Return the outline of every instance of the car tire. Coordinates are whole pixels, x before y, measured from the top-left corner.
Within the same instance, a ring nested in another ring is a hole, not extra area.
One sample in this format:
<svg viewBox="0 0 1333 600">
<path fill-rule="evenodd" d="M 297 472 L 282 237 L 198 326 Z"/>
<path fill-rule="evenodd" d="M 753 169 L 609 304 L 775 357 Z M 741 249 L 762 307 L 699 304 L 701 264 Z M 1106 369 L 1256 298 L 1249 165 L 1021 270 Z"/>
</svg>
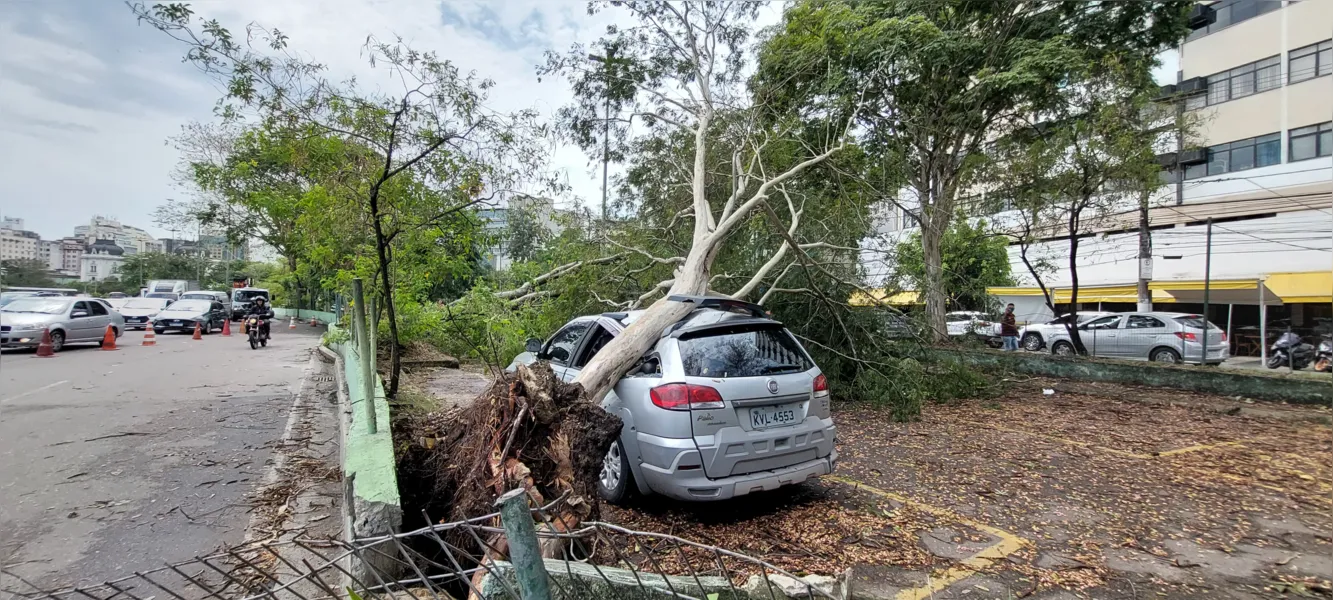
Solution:
<svg viewBox="0 0 1333 600">
<path fill-rule="evenodd" d="M 209 335 L 212 330 L 212 325 L 211 321 L 205 320 L 201 325 L 201 335 Z"/>
<path fill-rule="evenodd" d="M 1076 353 L 1074 346 L 1070 342 L 1062 341 L 1058 341 L 1052 345 L 1052 354 L 1062 356 L 1074 356 Z"/>
<path fill-rule="evenodd" d="M 1029 333 L 1024 335 L 1021 341 L 1021 345 L 1024 350 L 1031 351 L 1039 351 L 1044 344 L 1041 335 L 1036 333 Z"/>
<path fill-rule="evenodd" d="M 1173 349 L 1167 348 L 1157 348 L 1151 352 L 1149 357 L 1151 362 L 1157 362 L 1175 364 L 1181 364 L 1181 355 Z"/>
<path fill-rule="evenodd" d="M 166 331 L 165 329 L 154 328 L 154 333 L 157 335 L 164 335 Z"/>
<path fill-rule="evenodd" d="M 632 472 L 629 466 L 622 442 L 618 438 L 610 447 L 603 460 L 602 470 L 599 474 L 598 483 L 598 491 L 600 496 L 609 503 L 617 505 L 624 505 L 630 498 L 632 487 Z"/>
<path fill-rule="evenodd" d="M 51 338 L 52 352 L 58 352 L 63 350 L 66 340 L 64 331 L 57 330 L 50 333 Z"/>
</svg>

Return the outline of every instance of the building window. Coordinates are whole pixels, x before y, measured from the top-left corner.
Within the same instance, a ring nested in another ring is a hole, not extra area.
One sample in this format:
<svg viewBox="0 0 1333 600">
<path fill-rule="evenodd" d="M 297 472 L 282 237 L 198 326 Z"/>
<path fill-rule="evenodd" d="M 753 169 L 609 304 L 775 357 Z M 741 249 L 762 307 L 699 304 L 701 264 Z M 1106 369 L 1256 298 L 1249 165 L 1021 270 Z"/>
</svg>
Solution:
<svg viewBox="0 0 1333 600">
<path fill-rule="evenodd" d="M 1267 135 L 1209 147 L 1207 164 L 1201 165 L 1191 165 L 1186 169 L 1185 180 L 1245 170 L 1277 164 L 1281 162 L 1280 151 L 1280 134 L 1275 133 Z"/>
<path fill-rule="evenodd" d="M 1281 86 L 1281 77 L 1280 60 L 1278 56 L 1274 56 L 1209 76 L 1207 94 L 1186 99 L 1186 109 L 1195 109 L 1218 104 L 1273 89 Z"/>
<path fill-rule="evenodd" d="M 1191 41 L 1221 30 L 1234 24 L 1251 19 L 1266 13 L 1280 9 L 1282 5 L 1282 1 L 1264 0 L 1224 0 L 1211 5 L 1216 12 L 1216 21 L 1207 27 L 1191 32 L 1186 39 Z"/>
<path fill-rule="evenodd" d="M 1289 54 L 1288 64 L 1289 82 L 1293 83 L 1333 73 L 1333 39 L 1293 50 Z"/>
<path fill-rule="evenodd" d="M 1327 122 L 1325 123 L 1289 130 L 1289 162 L 1304 160 L 1330 155 L 1333 151 L 1333 123 Z"/>
</svg>

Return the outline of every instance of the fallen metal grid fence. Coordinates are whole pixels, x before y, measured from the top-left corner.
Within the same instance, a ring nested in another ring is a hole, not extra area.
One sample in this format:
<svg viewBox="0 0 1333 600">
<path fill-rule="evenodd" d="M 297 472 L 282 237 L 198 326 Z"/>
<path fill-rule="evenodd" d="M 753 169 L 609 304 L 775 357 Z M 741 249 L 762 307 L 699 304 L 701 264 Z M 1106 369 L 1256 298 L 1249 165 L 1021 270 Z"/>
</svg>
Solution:
<svg viewBox="0 0 1333 600">
<path fill-rule="evenodd" d="M 332 539 L 295 539 L 242 545 L 208 556 L 170 564 L 98 584 L 47 589 L 9 570 L 0 570 L 0 600 L 407 600 L 443 600 L 447 598 L 486 598 L 522 600 L 604 598 L 682 598 L 691 600 L 833 598 L 836 592 L 811 585 L 780 568 L 750 556 L 666 534 L 636 531 L 605 522 L 584 522 L 572 531 L 561 531 L 549 506 L 528 510 L 537 526 L 528 525 L 529 537 L 516 533 L 498 512 L 458 522 L 442 523 L 400 534 L 348 541 Z M 520 557 L 524 549 L 532 556 L 561 556 L 539 560 L 545 592 L 533 591 Z M 513 557 L 514 562 L 490 558 Z"/>
</svg>

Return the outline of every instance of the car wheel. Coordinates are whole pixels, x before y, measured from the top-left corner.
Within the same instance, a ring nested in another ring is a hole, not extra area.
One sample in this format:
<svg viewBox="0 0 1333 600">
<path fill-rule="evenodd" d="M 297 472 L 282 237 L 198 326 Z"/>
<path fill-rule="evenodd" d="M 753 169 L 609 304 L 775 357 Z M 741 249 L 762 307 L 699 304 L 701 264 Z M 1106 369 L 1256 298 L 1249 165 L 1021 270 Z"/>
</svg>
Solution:
<svg viewBox="0 0 1333 600">
<path fill-rule="evenodd" d="M 165 334 L 165 329 L 154 328 L 154 333 L 157 335 L 161 335 Z"/>
<path fill-rule="evenodd" d="M 1075 349 L 1071 343 L 1063 341 L 1058 341 L 1052 347 L 1052 353 L 1061 356 L 1071 356 L 1075 355 Z"/>
<path fill-rule="evenodd" d="M 64 331 L 56 330 L 51 332 L 51 336 L 52 352 L 58 352 L 62 350 L 66 340 Z"/>
<path fill-rule="evenodd" d="M 207 335 L 211 333 L 211 321 L 205 320 L 201 326 L 201 335 Z"/>
<path fill-rule="evenodd" d="M 1174 364 L 1179 364 L 1181 361 L 1181 355 L 1173 349 L 1165 348 L 1158 348 L 1151 353 L 1150 358 L 1151 362 L 1156 362 Z"/>
<path fill-rule="evenodd" d="M 613 504 L 622 504 L 628 501 L 632 476 L 621 441 L 617 439 L 610 447 L 604 459 L 598 482 L 599 495 L 607 501 Z"/>
<path fill-rule="evenodd" d="M 1039 351 L 1044 344 L 1040 335 L 1035 333 L 1027 333 L 1022 339 L 1022 346 L 1025 350 L 1032 351 Z"/>
</svg>

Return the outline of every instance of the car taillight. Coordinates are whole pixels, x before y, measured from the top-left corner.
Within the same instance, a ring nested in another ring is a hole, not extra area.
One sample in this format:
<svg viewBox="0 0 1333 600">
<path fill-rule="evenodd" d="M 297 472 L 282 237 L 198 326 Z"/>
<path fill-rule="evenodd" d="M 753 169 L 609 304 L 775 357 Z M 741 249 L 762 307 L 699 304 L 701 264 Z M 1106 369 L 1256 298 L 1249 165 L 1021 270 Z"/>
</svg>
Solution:
<svg viewBox="0 0 1333 600">
<path fill-rule="evenodd" d="M 822 373 L 815 377 L 813 384 L 813 392 L 828 392 L 828 384 L 826 376 Z"/>
<path fill-rule="evenodd" d="M 1192 341 L 1197 341 L 1196 335 L 1191 332 L 1175 332 L 1175 335 L 1179 338 L 1183 340 Z"/>
<path fill-rule="evenodd" d="M 677 383 L 655 387 L 650 390 L 650 398 L 654 405 L 667 410 L 717 409 L 725 407 L 722 397 L 716 389 L 707 386 Z"/>
</svg>

